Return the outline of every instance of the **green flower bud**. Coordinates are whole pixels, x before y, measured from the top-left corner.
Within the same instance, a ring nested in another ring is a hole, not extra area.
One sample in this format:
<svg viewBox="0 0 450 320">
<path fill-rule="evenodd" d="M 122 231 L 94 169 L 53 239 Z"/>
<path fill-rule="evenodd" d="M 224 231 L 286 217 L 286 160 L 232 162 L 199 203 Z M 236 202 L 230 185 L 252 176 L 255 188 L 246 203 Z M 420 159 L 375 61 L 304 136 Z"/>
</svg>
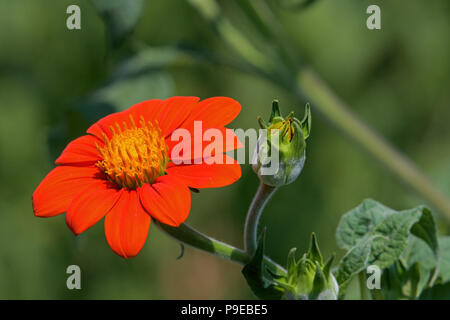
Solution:
<svg viewBox="0 0 450 320">
<path fill-rule="evenodd" d="M 289 252 L 287 266 L 288 275 L 286 279 L 279 279 L 275 282 L 285 290 L 285 299 L 308 300 L 337 300 L 339 289 L 337 282 L 331 271 L 331 267 L 334 257 L 333 255 L 324 265 L 315 235 L 312 234 L 311 244 L 308 252 L 304 254 L 302 258 L 296 261 L 295 256 L 296 249 L 294 248 Z"/>
<path fill-rule="evenodd" d="M 304 118 L 301 121 L 294 117 L 292 112 L 285 118 L 281 116 L 278 101 L 274 99 L 273 103 L 272 110 L 268 125 L 259 116 L 258 120 L 262 129 L 267 129 L 260 134 L 254 155 L 253 164 L 253 169 L 258 175 L 261 181 L 267 185 L 276 187 L 288 184 L 294 181 L 299 175 L 303 168 L 305 160 L 306 139 L 308 138 L 311 128 L 311 114 L 309 104 L 306 105 Z"/>
</svg>

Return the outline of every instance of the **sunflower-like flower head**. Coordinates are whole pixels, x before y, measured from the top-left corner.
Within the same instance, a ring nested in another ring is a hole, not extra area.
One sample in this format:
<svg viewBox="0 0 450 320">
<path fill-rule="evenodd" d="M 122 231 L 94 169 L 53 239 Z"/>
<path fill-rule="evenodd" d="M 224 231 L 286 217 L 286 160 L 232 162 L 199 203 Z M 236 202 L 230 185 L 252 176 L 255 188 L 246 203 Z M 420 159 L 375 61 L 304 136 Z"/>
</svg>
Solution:
<svg viewBox="0 0 450 320">
<path fill-rule="evenodd" d="M 154 99 L 141 102 L 126 110 L 108 115 L 95 123 L 87 130 L 87 134 L 70 142 L 56 161 L 56 166 L 42 181 L 34 192 L 32 197 L 34 214 L 39 217 L 52 217 L 66 212 L 66 223 L 75 235 L 82 233 L 104 218 L 104 226 L 106 238 L 113 251 L 124 258 L 129 258 L 137 255 L 145 243 L 152 218 L 168 226 L 177 227 L 185 221 L 189 214 L 191 203 L 190 190 L 225 186 L 235 182 L 241 175 L 240 165 L 222 152 L 237 149 L 241 145 L 236 136 L 225 126 L 237 116 L 241 108 L 240 104 L 231 98 L 215 97 L 201 101 L 196 97 L 173 97 L 163 100 Z M 195 150 L 195 123 L 202 123 L 202 138 L 205 130 L 214 129 L 224 133 L 223 138 L 231 135 L 233 143 L 228 146 L 229 150 L 221 150 L 216 155 L 217 161 L 206 161 L 203 156 L 208 144 L 200 144 L 200 150 Z M 194 139 L 189 139 L 186 155 L 173 152 L 179 141 L 173 138 L 179 130 L 186 132 Z M 199 152 L 201 156 L 199 161 L 192 161 L 192 157 Z"/>
</svg>

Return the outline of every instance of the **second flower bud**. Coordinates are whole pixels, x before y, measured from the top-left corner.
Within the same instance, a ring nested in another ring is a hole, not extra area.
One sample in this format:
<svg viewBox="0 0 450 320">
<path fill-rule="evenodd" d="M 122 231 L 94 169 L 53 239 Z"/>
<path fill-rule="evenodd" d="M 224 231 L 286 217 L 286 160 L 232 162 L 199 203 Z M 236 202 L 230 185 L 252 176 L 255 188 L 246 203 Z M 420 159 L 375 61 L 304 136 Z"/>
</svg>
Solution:
<svg viewBox="0 0 450 320">
<path fill-rule="evenodd" d="M 268 125 L 261 118 L 257 118 L 262 129 L 266 129 L 260 136 L 254 153 L 253 168 L 262 182 L 270 186 L 276 187 L 288 184 L 292 182 L 298 177 L 302 170 L 304 165 L 305 159 L 306 140 L 309 135 L 311 127 L 311 116 L 309 104 L 306 105 L 305 114 L 302 120 L 295 119 L 293 111 L 286 117 L 281 116 L 278 100 L 273 100 L 272 111 Z"/>
</svg>

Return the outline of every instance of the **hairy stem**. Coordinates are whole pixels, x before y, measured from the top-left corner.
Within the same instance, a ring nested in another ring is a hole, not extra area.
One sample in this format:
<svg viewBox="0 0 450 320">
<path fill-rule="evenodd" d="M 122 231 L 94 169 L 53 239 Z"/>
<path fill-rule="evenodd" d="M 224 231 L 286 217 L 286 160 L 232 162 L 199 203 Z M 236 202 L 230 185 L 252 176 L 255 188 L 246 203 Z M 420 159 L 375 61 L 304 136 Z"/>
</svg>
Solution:
<svg viewBox="0 0 450 320">
<path fill-rule="evenodd" d="M 278 188 L 269 186 L 261 182 L 256 194 L 255 195 L 249 208 L 246 219 L 244 230 L 244 248 L 247 253 L 251 256 L 255 253 L 257 247 L 258 227 L 259 220 L 263 210 L 268 201 L 277 189 Z"/>
<path fill-rule="evenodd" d="M 182 243 L 203 251 L 207 252 L 223 259 L 232 261 L 242 265 L 248 264 L 250 256 L 243 250 L 205 235 L 187 224 L 182 224 L 178 227 L 173 227 L 163 224 L 156 220 L 152 222 L 157 225 L 159 229 Z M 266 263 L 277 275 L 286 275 L 286 270 L 282 267 L 267 257 L 264 257 Z"/>
</svg>

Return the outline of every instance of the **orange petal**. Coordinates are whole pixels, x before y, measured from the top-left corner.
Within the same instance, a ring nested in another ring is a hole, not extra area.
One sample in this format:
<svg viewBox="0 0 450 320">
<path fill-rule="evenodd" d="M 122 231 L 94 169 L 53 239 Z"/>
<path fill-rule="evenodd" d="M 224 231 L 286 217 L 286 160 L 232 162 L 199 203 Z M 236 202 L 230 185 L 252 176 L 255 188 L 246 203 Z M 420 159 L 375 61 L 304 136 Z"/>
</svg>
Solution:
<svg viewBox="0 0 450 320">
<path fill-rule="evenodd" d="M 150 224 L 151 218 L 144 210 L 141 204 L 136 190 L 130 190 L 122 189 L 121 195 L 115 206 L 112 209 L 105 217 L 105 234 L 108 242 L 113 251 L 120 256 L 127 258 L 136 256 L 142 248 L 146 240 Z"/>
<path fill-rule="evenodd" d="M 153 121 L 157 119 L 162 110 L 163 101 L 158 99 L 150 99 L 152 100 L 147 100 L 134 105 L 128 109 L 129 114 L 133 115 L 133 117 L 137 126 L 140 127 L 140 120 L 142 116 L 146 121 Z"/>
<path fill-rule="evenodd" d="M 34 214 L 40 217 L 51 217 L 65 212 L 73 198 L 80 192 L 89 188 L 95 187 L 99 180 L 104 178 L 104 176 L 97 167 L 85 167 L 59 166 L 52 170 L 41 182 L 34 192 L 32 198 Z"/>
<path fill-rule="evenodd" d="M 212 128 L 202 128 L 201 139 L 202 139 L 201 158 L 194 152 L 194 139 L 198 139 L 194 136 L 194 132 L 189 133 L 191 134 L 190 140 L 188 143 L 190 149 L 190 153 L 184 154 L 177 154 L 180 152 L 177 151 L 173 153 L 174 148 L 178 143 L 183 143 L 182 139 L 179 141 L 172 141 L 172 137 L 168 137 L 165 141 L 169 149 L 169 156 L 172 161 L 183 161 L 197 159 L 203 159 L 205 150 L 209 145 L 213 143 L 212 141 L 204 141 L 203 137 L 206 130 L 210 129 Z M 244 147 L 240 141 L 232 130 L 228 128 L 224 127 L 214 128 L 214 129 L 220 131 L 222 140 L 222 150 L 217 153 L 223 153 Z"/>
<path fill-rule="evenodd" d="M 188 128 L 192 125 L 193 127 L 193 122 L 197 120 L 201 120 L 204 128 L 213 127 L 222 127 L 226 125 L 232 121 L 239 113 L 241 109 L 241 106 L 238 102 L 231 98 L 225 97 L 213 97 L 203 100 L 198 103 L 184 123 L 181 127 Z"/>
<path fill-rule="evenodd" d="M 86 166 L 91 165 L 102 159 L 96 147 L 96 142 L 100 147 L 103 146 L 103 141 L 91 135 L 86 135 L 76 139 L 69 143 L 55 163 L 59 165 L 84 165 Z"/>
<path fill-rule="evenodd" d="M 186 119 L 190 114 L 193 109 L 196 108 L 199 97 L 187 97 L 175 96 L 177 97 L 172 97 L 165 100 L 161 112 L 157 118 L 164 137 L 167 137 L 170 133 L 181 125 Z"/>
<path fill-rule="evenodd" d="M 166 175 L 160 177 L 152 184 L 146 184 L 140 188 L 139 197 L 144 208 L 152 217 L 165 224 L 172 226 L 178 226 L 185 221 L 189 214 L 191 202 L 190 192 L 187 186 L 180 180 L 173 176 Z"/>
<path fill-rule="evenodd" d="M 129 121 L 129 110 L 123 111 L 111 114 L 99 120 L 90 127 L 88 128 L 87 133 L 94 135 L 99 138 L 103 140 L 103 132 L 109 138 L 113 137 L 110 129 L 111 125 L 113 128 L 116 122 L 121 126 L 124 121 L 128 123 Z"/>
<path fill-rule="evenodd" d="M 66 222 L 68 226 L 76 236 L 95 224 L 107 214 L 111 210 L 118 200 L 121 194 L 121 189 L 118 189 L 106 180 L 98 187 L 98 191 L 92 192 L 85 192 L 76 196 L 70 204 L 67 211 L 66 218 Z"/>
<path fill-rule="evenodd" d="M 241 175 L 241 169 L 239 164 L 235 160 L 223 154 L 222 164 L 215 163 L 211 164 L 204 163 L 191 165 L 182 165 L 170 167 L 166 171 L 168 175 L 174 175 L 183 180 L 189 187 L 198 188 L 209 188 L 226 186 L 233 183 L 239 179 Z M 227 164 L 228 161 L 231 164 Z"/>
</svg>

